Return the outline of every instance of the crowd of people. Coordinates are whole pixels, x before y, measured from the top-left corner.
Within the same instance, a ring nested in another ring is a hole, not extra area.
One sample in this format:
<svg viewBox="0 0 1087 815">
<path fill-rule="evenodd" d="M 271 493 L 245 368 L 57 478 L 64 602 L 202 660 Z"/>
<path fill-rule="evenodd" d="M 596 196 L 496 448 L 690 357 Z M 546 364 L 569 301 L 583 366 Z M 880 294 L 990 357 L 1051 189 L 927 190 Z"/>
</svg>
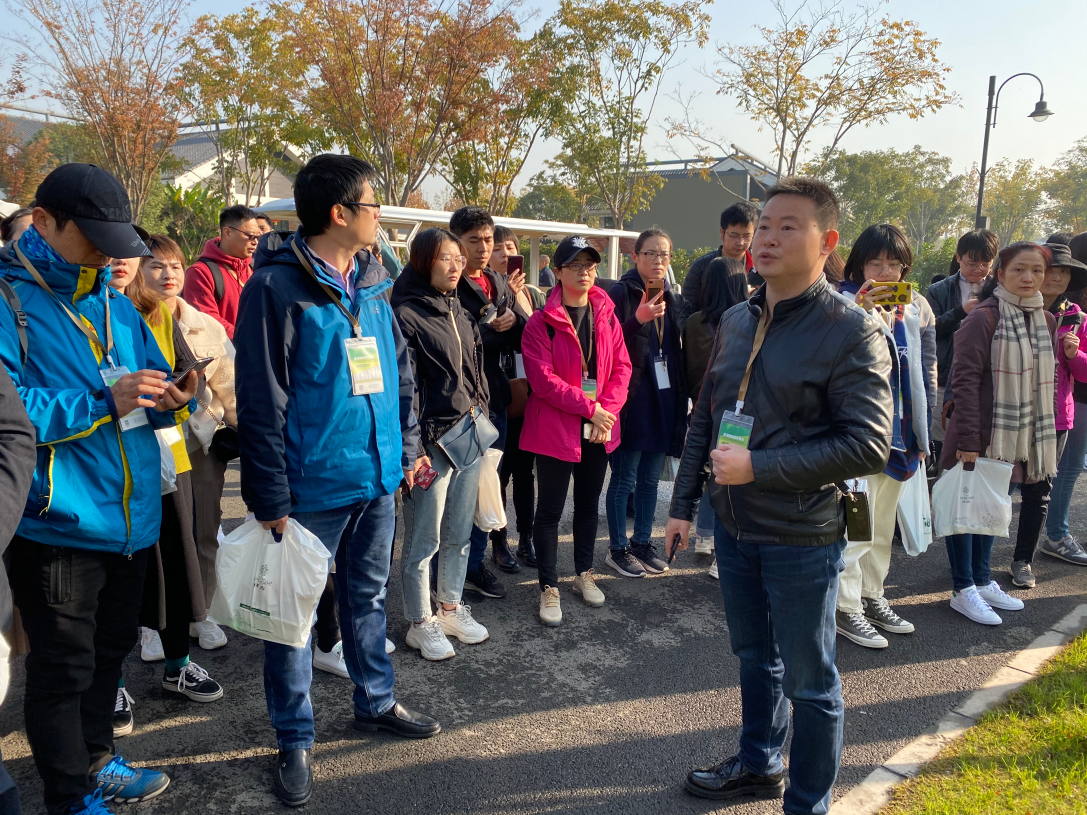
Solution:
<svg viewBox="0 0 1087 815">
<path fill-rule="evenodd" d="M 712 554 L 741 676 L 744 722 L 736 754 L 686 776 L 686 790 L 707 798 L 784 798 L 785 813 L 826 813 L 842 750 L 843 703 L 835 659 L 836 637 L 877 650 L 916 629 L 884 599 L 901 496 L 939 471 L 987 457 L 1009 462 L 1023 503 L 1009 576 L 1013 590 L 1033 588 L 1035 552 L 1087 566 L 1068 519 L 1072 491 L 1087 454 L 1086 233 L 1004 245 L 986 229 L 961 236 L 950 274 L 914 296 L 895 297 L 915 262 L 908 238 L 893 224 L 867 227 L 843 258 L 837 251 L 838 201 L 825 183 L 805 178 L 782 179 L 759 209 L 744 201 L 720 214 L 720 247 L 695 261 L 679 289 L 669 273 L 674 246 L 658 227 L 637 236 L 628 270 L 615 282 L 598 276 L 602 255 L 585 236 L 566 236 L 540 264 L 538 287 L 527 281 L 517 236 L 480 207 L 462 207 L 444 227 L 415 234 L 404 267 L 379 237 L 374 168 L 357 158 L 327 154 L 308 161 L 294 182 L 298 231 L 277 233 L 267 216 L 240 204 L 222 210 L 219 233 L 190 265 L 175 241 L 132 226 L 128 197 L 116 179 L 93 165 L 64 164 L 42 182 L 33 205 L 0 223 L 0 543 L 11 541 L 0 576 L 0 628 L 12 628 L 12 595 L 28 640 L 24 722 L 50 815 L 103 815 L 111 804 L 149 800 L 169 786 L 167 773 L 126 762 L 114 741 L 134 731 L 133 700 L 121 664 L 137 643 L 144 662 L 163 662 L 162 690 L 199 703 L 216 703 L 225 690 L 190 654 L 226 647 L 227 633 L 210 617 L 227 465 L 239 459 L 242 497 L 253 518 L 279 536 L 292 518 L 320 539 L 331 555 L 310 645 L 264 644 L 264 688 L 278 750 L 272 785 L 283 804 L 300 807 L 313 793 L 313 668 L 351 680 L 355 727 L 426 739 L 442 730 L 436 717 L 411 708 L 397 695 L 385 605 L 398 523 L 404 537 L 399 567 L 407 647 L 436 662 L 491 636 L 465 596 L 507 597 L 498 574 L 537 570 L 539 623 L 563 624 L 558 527 L 572 486 L 574 573 L 568 587 L 591 610 L 607 603 L 596 576 L 599 499 L 604 496 L 608 544 L 604 567 L 632 580 L 665 573 L 680 548 Z M 949 535 L 950 608 L 976 623 L 995 625 L 1024 602 L 992 577 L 992 535 Z M 484 449 L 499 449 L 503 502 L 511 481 L 515 528 L 485 531 L 474 524 Z M 664 541 L 652 539 L 663 472 L 675 482 Z M 18 794 L 0 763 L 0 812 L 18 812 Z M 847 526 L 847 504 L 863 499 L 871 509 L 869 530 Z M 792 703 L 794 735 L 786 786 L 783 754 Z M 7 643 L 0 640 L 0 699 L 7 684 Z"/>
</svg>

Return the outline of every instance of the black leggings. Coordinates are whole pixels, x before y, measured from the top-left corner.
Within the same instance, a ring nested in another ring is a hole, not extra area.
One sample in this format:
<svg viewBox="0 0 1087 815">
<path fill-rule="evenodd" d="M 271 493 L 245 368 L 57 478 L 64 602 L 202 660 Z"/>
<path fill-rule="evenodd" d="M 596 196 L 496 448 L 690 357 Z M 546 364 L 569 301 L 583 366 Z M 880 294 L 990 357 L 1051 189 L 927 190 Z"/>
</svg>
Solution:
<svg viewBox="0 0 1087 815">
<path fill-rule="evenodd" d="M 1035 552 L 1041 531 L 1046 521 L 1053 482 L 1051 477 L 1032 484 L 1021 484 L 1020 491 L 1022 499 L 1019 522 L 1013 560 L 1031 563 Z M 1060 462 L 1067 440 L 1068 431 L 1057 431 L 1056 461 Z"/>
<path fill-rule="evenodd" d="M 509 420 L 507 428 L 507 437 L 505 449 L 500 468 L 503 505 L 506 506 L 506 490 L 512 476 L 513 486 L 513 499 L 517 520 L 517 528 L 519 535 L 532 531 L 534 517 L 535 491 L 533 468 L 536 458 L 535 454 L 520 449 L 520 437 L 524 422 L 523 418 Z"/>
<path fill-rule="evenodd" d="M 581 463 L 569 462 L 543 455 L 536 455 L 536 465 L 539 478 L 539 494 L 534 526 L 540 588 L 556 587 L 558 581 L 557 566 L 558 530 L 572 475 L 574 486 L 573 538 L 575 571 L 579 574 L 592 568 L 598 527 L 598 508 L 608 463 L 608 456 L 604 445 L 581 440 Z"/>
<path fill-rule="evenodd" d="M 193 618 L 193 607 L 183 539 L 185 533 L 179 521 L 175 498 L 176 492 L 162 496 L 162 519 L 158 549 L 161 560 L 166 626 L 159 632 L 165 657 L 172 660 L 188 657 L 190 645 L 189 625 Z M 157 560 L 152 555 L 148 560 L 149 578 L 145 582 L 144 608 L 158 604 Z"/>
</svg>

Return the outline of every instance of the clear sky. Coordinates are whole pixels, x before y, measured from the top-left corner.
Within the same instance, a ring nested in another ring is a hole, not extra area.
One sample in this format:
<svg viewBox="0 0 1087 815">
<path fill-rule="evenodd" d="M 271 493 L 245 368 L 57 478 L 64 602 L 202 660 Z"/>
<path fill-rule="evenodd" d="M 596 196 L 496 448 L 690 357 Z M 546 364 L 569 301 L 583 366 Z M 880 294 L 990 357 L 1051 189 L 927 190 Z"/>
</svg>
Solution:
<svg viewBox="0 0 1087 815">
<path fill-rule="evenodd" d="M 1008 0 L 889 0 L 886 11 L 897 18 L 908 17 L 942 43 L 938 56 L 952 68 L 947 87 L 962 96 L 961 106 L 950 107 L 916 122 L 900 116 L 881 126 L 851 132 L 841 146 L 846 150 L 908 149 L 917 144 L 951 157 L 958 172 L 980 160 L 989 74 L 996 74 L 998 83 L 1021 70 L 1038 74 L 1045 84 L 1046 99 L 1055 115 L 1041 125 L 1027 118 L 1039 96 L 1037 81 L 1022 76 L 1009 83 L 1002 92 L 999 125 L 990 137 L 990 165 L 1001 158 L 1032 158 L 1037 164 L 1048 165 L 1087 133 L 1087 49 L 1073 44 L 1087 25 L 1086 0 L 1047 0 L 1025 4 Z M 712 68 L 717 56 L 713 44 L 757 41 L 756 25 L 772 25 L 777 16 L 768 0 L 752 0 L 746 4 L 719 0 L 707 9 L 712 17 L 709 46 L 703 50 L 691 49 L 665 80 L 664 93 L 673 92 L 681 82 L 685 91 L 701 90 L 702 118 L 712 123 L 725 144 L 732 142 L 772 163 L 772 136 L 742 114 L 728 97 L 714 96 L 715 86 L 698 72 L 700 68 Z M 247 5 L 243 0 L 193 0 L 191 14 L 234 12 Z M 671 159 L 662 127 L 652 129 L 647 145 L 651 159 Z M 545 142 L 532 157 L 522 180 L 538 170 L 558 147 Z M 525 0 L 525 9 L 539 9 L 530 29 L 553 12 L 558 0 Z M 677 109 L 663 94 L 653 118 L 657 123 Z M 427 183 L 427 194 L 432 194 L 440 184 Z"/>
</svg>

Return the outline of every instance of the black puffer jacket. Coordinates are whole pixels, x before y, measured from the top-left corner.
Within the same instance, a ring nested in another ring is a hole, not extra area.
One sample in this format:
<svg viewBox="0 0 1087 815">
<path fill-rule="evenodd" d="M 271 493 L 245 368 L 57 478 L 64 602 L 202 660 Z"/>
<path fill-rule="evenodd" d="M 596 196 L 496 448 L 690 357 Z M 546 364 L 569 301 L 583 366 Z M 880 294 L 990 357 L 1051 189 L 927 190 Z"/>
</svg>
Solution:
<svg viewBox="0 0 1087 815">
<path fill-rule="evenodd" d="M 479 324 L 482 315 L 491 303 L 480 286 L 465 275 L 459 281 L 457 295 L 465 312 L 477 326 L 482 343 L 484 357 L 483 370 L 488 382 L 492 412 L 503 410 L 510 404 L 512 398 L 508 375 L 500 365 L 502 351 L 508 348 L 511 353 L 520 349 L 523 331 L 529 317 L 516 302 L 514 295 L 506 283 L 504 276 L 488 268 L 482 272 L 488 277 L 495 293 L 494 304 L 499 310 L 503 306 L 514 311 L 516 319 L 514 325 L 505 332 L 497 332 L 488 324 Z"/>
<path fill-rule="evenodd" d="M 645 284 L 636 269 L 631 269 L 610 287 L 608 293 L 615 304 L 615 315 L 622 324 L 624 337 L 632 368 L 628 392 L 632 396 L 636 394 L 647 367 L 652 372 L 649 354 L 653 340 L 651 336 L 656 329 L 653 323 L 642 324 L 637 319 L 636 312 L 645 291 Z M 685 365 L 682 356 L 682 335 L 691 311 L 689 303 L 673 289 L 665 290 L 663 300 L 670 319 L 665 322 L 671 329 L 671 348 L 680 350 L 680 357 L 669 361 L 669 365 L 676 373 L 676 387 L 672 389 L 675 397 L 675 420 L 668 455 L 679 456 L 682 451 L 687 428 L 686 420 L 689 398 Z M 629 397 L 620 415 L 621 425 L 625 425 L 632 401 Z"/>
<path fill-rule="evenodd" d="M 421 444 L 432 444 L 475 404 L 487 410 L 489 395 L 486 379 L 481 377 L 484 350 L 476 324 L 464 313 L 455 292 L 444 296 L 422 278 L 409 264 L 394 284 L 391 303 L 407 345 L 416 384 L 416 411 L 421 428 L 420 455 L 426 454 Z"/>
<path fill-rule="evenodd" d="M 890 452 L 892 412 L 889 351 L 879 322 L 838 294 L 820 277 L 803 295 L 778 303 L 747 392 L 744 414 L 755 417 L 750 444 L 755 482 L 739 486 L 721 486 L 711 481 L 710 497 L 717 517 L 729 533 L 742 540 L 758 543 L 797 545 L 825 545 L 844 537 L 845 519 L 835 482 L 882 472 Z M 718 328 L 713 356 L 695 408 L 674 491 L 670 517 L 691 521 L 708 472 L 706 465 L 717 438 L 723 411 L 734 409 L 759 320 L 751 306 L 765 307 L 765 286 L 746 304 L 737 305 L 725 313 Z M 781 408 L 799 430 L 804 441 L 796 444 L 788 428 L 778 419 L 762 383 L 769 383 Z M 756 371 L 761 363 L 764 377 Z"/>
</svg>

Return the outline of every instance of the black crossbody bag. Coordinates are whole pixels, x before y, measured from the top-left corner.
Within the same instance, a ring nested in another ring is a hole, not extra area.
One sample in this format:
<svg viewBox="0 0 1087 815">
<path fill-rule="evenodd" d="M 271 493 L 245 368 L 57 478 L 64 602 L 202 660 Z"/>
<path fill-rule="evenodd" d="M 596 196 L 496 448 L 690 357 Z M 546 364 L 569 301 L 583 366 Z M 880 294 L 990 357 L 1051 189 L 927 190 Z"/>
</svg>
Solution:
<svg viewBox="0 0 1087 815">
<path fill-rule="evenodd" d="M 836 482 L 835 485 L 841 493 L 846 515 L 847 537 L 849 541 L 857 542 L 870 541 L 873 537 L 873 522 L 871 508 L 867 493 L 859 489 L 851 490 L 844 482 Z M 795 424 L 780 405 L 766 377 L 760 355 L 755 364 L 755 369 L 774 414 L 787 430 L 797 445 L 804 438 Z"/>
</svg>

